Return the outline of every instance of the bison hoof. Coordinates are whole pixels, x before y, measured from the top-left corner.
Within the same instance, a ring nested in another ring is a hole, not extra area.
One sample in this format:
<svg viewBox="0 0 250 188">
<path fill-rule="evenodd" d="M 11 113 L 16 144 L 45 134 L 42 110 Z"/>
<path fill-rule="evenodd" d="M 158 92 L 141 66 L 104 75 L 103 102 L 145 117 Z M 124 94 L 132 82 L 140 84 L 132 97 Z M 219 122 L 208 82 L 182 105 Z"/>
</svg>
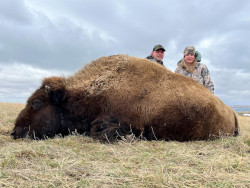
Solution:
<svg viewBox="0 0 250 188">
<path fill-rule="evenodd" d="M 92 122 L 91 134 L 91 138 L 92 137 L 99 140 L 103 142 L 113 142 L 119 139 L 126 137 L 126 136 L 131 134 L 131 132 L 129 126 L 123 125 L 119 123 L 117 119 L 113 118 L 111 118 L 107 120 L 105 119 L 99 119 Z"/>
</svg>

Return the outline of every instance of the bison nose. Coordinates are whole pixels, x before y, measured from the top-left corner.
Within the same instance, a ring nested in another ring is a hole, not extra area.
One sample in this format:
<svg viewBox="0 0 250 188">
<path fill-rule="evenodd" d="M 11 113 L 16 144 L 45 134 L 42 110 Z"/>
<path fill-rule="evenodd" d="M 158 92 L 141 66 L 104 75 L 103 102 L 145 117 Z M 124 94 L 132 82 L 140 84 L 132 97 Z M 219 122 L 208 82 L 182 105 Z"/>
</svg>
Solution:
<svg viewBox="0 0 250 188">
<path fill-rule="evenodd" d="M 11 137 L 14 137 L 16 132 L 14 129 L 10 134 Z"/>
</svg>

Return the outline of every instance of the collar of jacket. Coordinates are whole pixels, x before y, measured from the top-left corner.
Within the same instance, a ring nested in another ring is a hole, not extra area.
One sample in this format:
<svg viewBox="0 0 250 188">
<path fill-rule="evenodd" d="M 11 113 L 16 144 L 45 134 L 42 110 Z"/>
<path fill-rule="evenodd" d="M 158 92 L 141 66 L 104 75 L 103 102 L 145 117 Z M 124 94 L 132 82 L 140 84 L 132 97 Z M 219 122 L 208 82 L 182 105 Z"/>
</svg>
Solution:
<svg viewBox="0 0 250 188">
<path fill-rule="evenodd" d="M 178 63 L 179 65 L 177 66 L 179 66 L 187 71 L 191 73 L 193 73 L 194 70 L 198 68 L 199 64 L 195 59 L 194 63 L 192 65 L 188 65 L 185 61 L 184 58 Z"/>
<path fill-rule="evenodd" d="M 159 61 L 155 59 L 152 55 L 150 55 L 145 58 L 147 59 L 160 64 L 163 65 L 163 61 L 159 60 Z"/>
</svg>

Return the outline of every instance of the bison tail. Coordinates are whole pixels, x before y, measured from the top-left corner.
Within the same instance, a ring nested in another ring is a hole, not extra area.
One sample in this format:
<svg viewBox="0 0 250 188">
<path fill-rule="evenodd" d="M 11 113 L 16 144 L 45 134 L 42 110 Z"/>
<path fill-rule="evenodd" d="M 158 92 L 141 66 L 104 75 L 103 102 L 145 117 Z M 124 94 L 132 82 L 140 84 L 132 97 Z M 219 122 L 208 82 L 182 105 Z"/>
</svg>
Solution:
<svg viewBox="0 0 250 188">
<path fill-rule="evenodd" d="M 235 112 L 232 113 L 234 113 L 235 121 L 235 125 L 234 136 L 238 136 L 239 132 L 239 128 L 238 125 L 239 125 L 237 116 Z"/>
</svg>

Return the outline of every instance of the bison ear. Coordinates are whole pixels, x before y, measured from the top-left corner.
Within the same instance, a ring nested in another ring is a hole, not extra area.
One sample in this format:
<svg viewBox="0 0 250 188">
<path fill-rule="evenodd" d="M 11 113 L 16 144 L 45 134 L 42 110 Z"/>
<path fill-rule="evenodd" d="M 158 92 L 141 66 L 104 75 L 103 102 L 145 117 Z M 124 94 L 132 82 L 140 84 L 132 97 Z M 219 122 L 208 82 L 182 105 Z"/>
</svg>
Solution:
<svg viewBox="0 0 250 188">
<path fill-rule="evenodd" d="M 56 105 L 61 103 L 64 99 L 66 89 L 65 88 L 65 78 L 61 77 L 51 77 L 43 80 L 42 88 L 44 88 L 46 93 L 49 98 L 51 102 L 51 103 Z"/>
<path fill-rule="evenodd" d="M 51 87 L 52 86 L 45 85 L 45 91 L 47 94 L 52 104 L 57 105 L 61 103 L 64 99 L 65 91 L 64 89 L 60 89 L 56 90 Z"/>
</svg>

